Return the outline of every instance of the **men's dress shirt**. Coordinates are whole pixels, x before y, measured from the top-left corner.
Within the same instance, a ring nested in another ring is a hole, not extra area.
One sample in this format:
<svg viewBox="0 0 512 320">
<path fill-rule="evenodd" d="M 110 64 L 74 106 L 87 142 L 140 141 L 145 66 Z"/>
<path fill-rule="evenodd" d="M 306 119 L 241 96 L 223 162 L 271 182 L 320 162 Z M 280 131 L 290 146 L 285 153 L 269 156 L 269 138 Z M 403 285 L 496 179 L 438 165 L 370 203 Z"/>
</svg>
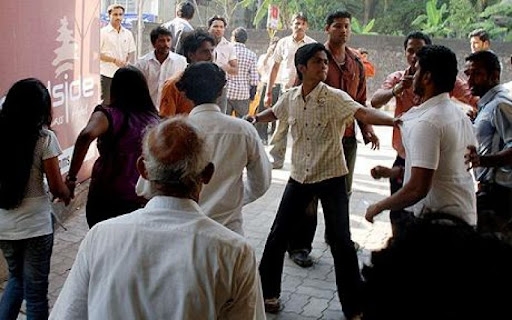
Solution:
<svg viewBox="0 0 512 320">
<path fill-rule="evenodd" d="M 119 33 L 110 23 L 100 30 L 100 53 L 124 61 L 126 61 L 128 54 L 136 51 L 136 49 L 133 34 L 127 29 L 122 26 Z M 114 74 L 119 68 L 112 62 L 100 61 L 100 74 L 113 79 Z"/>
<path fill-rule="evenodd" d="M 236 60 L 237 60 L 237 57 L 235 49 L 232 43 L 231 43 L 226 39 L 223 36 L 221 40 L 214 49 L 214 62 L 221 67 L 227 65 L 228 65 L 229 61 Z"/>
<path fill-rule="evenodd" d="M 326 80 L 324 82 L 330 86 L 343 90 L 356 101 L 364 106 L 366 103 L 366 94 L 367 90 L 366 85 L 366 79 L 362 62 L 353 49 L 346 47 L 345 52 L 345 61 L 341 64 L 339 63 L 331 56 L 329 60 L 329 68 Z M 354 137 L 355 135 L 354 121 L 353 121 L 347 125 L 344 136 L 349 137 Z M 332 51 L 327 41 L 325 45 L 328 50 Z"/>
<path fill-rule="evenodd" d="M 244 120 L 223 114 L 218 106 L 214 104 L 203 104 L 193 108 L 189 115 L 189 120 L 205 133 L 206 145 L 212 150 L 212 161 L 215 167 L 214 175 L 208 184 L 204 185 L 199 198 L 199 204 L 207 216 L 243 236 L 243 227 L 242 206 L 254 201 L 263 195 L 270 187 L 272 167 L 254 126 Z M 148 182 L 140 178 L 136 187 L 137 194 L 150 199 L 153 195 L 149 193 Z M 244 182 L 244 168 L 246 172 L 246 178 Z"/>
<path fill-rule="evenodd" d="M 478 114 L 474 122 L 474 128 L 478 142 L 478 155 L 490 155 L 512 147 L 512 94 L 502 85 L 497 85 L 482 96 L 478 103 Z M 505 166 L 497 168 L 490 168 L 478 167 L 474 168 L 476 179 L 481 182 L 493 182 L 495 181 L 501 185 L 512 188 L 512 166 Z"/>
<path fill-rule="evenodd" d="M 283 85 L 282 89 L 287 89 L 293 86 L 295 82 L 296 78 L 296 68 L 294 62 L 294 57 L 296 52 L 298 48 L 306 44 L 317 42 L 308 36 L 305 36 L 302 40 L 298 41 L 295 40 L 292 35 L 279 39 L 274 52 L 273 58 L 275 62 L 280 64 L 280 67 L 275 83 Z"/>
<path fill-rule="evenodd" d="M 243 227 L 242 206 L 254 201 L 263 195 L 270 187 L 272 167 L 254 126 L 244 120 L 235 118 L 221 113 L 219 107 L 213 104 L 203 104 L 193 108 L 189 116 L 190 121 L 195 124 L 205 133 L 207 145 L 211 147 L 213 151 L 212 161 L 215 167 L 215 172 L 210 182 L 203 187 L 200 196 L 199 204 L 206 214 L 211 218 L 238 233 L 243 234 Z M 244 169 L 246 169 L 246 178 L 244 182 L 243 175 Z"/>
<path fill-rule="evenodd" d="M 182 72 L 187 66 L 187 62 L 185 57 L 169 51 L 169 54 L 162 64 L 156 58 L 154 51 L 152 51 L 139 59 L 136 63 L 135 66 L 140 69 L 146 78 L 148 85 L 151 97 L 156 108 L 158 109 L 160 104 L 162 88 L 165 81 L 178 73 Z"/>
<path fill-rule="evenodd" d="M 172 41 L 171 50 L 176 53 L 176 49 L 179 49 L 181 41 L 183 34 L 194 30 L 193 26 L 186 20 L 180 17 L 177 17 L 167 22 L 162 24 L 162 26 L 168 29 L 172 34 Z"/>
<path fill-rule="evenodd" d="M 400 94 L 395 97 L 396 103 L 394 115 L 396 117 L 406 112 L 411 108 L 420 104 L 420 97 L 414 94 L 412 86 L 406 89 Z M 474 107 L 476 104 L 477 98 L 472 95 L 468 85 L 465 81 L 458 77 L 457 76 L 454 88 L 450 94 L 450 96 L 458 100 L 463 103 Z M 383 89 L 391 89 L 403 79 L 406 70 L 402 71 L 397 71 L 388 75 L 381 87 Z M 392 145 L 400 157 L 405 158 L 405 151 L 402 142 L 401 131 L 394 127 L 393 130 Z"/>
<path fill-rule="evenodd" d="M 476 225 L 476 202 L 474 185 L 472 176 L 464 162 L 464 156 L 467 146 L 475 144 L 476 140 L 470 120 L 460 108 L 450 98 L 448 93 L 444 93 L 429 99 L 420 105 L 412 108 L 401 117 L 403 123 L 401 127 L 403 143 L 406 151 L 404 185 L 409 181 L 413 167 L 435 170 L 433 177 L 431 188 L 426 197 L 411 207 L 416 216 L 430 212 L 441 212 L 457 216 L 471 225 Z"/>
<path fill-rule="evenodd" d="M 51 312 L 50 319 L 190 319 L 265 319 L 260 281 L 254 251 L 249 243 L 242 237 L 205 216 L 197 204 L 193 200 L 162 196 L 156 196 L 148 202 L 145 208 L 100 223 L 90 230 L 81 244 L 71 271 Z"/>
<path fill-rule="evenodd" d="M 230 75 L 228 76 L 227 87 L 227 99 L 232 100 L 248 100 L 250 96 L 249 91 L 251 86 L 258 86 L 259 76 L 256 67 L 257 59 L 256 54 L 252 51 L 246 48 L 245 44 L 235 42 L 234 45 L 238 63 L 238 74 L 234 76 Z"/>
<path fill-rule="evenodd" d="M 268 57 L 267 57 L 266 61 L 265 59 L 267 55 L 266 53 L 261 55 L 258 58 L 257 64 L 257 68 L 260 78 L 260 82 L 266 85 L 266 83 L 267 85 L 269 80 L 270 74 L 274 61 L 272 56 Z M 276 83 L 277 85 L 277 80 Z"/>
<path fill-rule="evenodd" d="M 301 183 L 314 183 L 341 176 L 346 175 L 348 171 L 344 157 L 341 141 L 346 124 L 351 122 L 356 111 L 363 106 L 356 102 L 344 91 L 330 87 L 321 81 L 306 97 L 304 102 L 302 94 L 302 85 L 294 87 L 283 94 L 272 109 L 277 119 L 288 119 L 293 140 L 291 178 Z"/>
</svg>

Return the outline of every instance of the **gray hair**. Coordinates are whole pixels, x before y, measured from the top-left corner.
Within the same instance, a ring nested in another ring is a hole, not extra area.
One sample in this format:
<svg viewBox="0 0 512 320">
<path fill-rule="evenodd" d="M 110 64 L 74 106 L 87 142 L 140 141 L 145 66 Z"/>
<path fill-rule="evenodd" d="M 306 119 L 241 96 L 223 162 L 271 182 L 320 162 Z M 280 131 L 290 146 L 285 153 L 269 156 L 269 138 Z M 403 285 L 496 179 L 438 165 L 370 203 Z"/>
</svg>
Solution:
<svg viewBox="0 0 512 320">
<path fill-rule="evenodd" d="M 210 158 L 209 148 L 207 148 L 204 137 L 200 130 L 194 125 L 185 116 L 177 116 L 163 121 L 154 127 L 150 128 L 146 133 L 143 140 L 143 155 L 149 181 L 173 187 L 177 187 L 181 186 L 190 190 L 199 183 L 201 174 L 209 162 Z"/>
</svg>

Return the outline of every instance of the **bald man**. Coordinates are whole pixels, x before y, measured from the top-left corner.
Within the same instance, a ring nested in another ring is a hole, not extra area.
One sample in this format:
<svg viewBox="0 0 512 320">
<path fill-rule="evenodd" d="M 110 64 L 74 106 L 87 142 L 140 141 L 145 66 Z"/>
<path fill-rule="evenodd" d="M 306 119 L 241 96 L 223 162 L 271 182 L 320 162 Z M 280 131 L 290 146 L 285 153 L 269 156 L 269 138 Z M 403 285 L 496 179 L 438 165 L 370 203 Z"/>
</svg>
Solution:
<svg viewBox="0 0 512 320">
<path fill-rule="evenodd" d="M 161 123 L 147 132 L 143 142 L 143 154 L 138 163 L 138 171 L 147 180 L 154 196 L 143 209 L 99 223 L 89 231 L 82 243 L 69 276 L 51 313 L 50 319 L 104 319 L 113 315 L 120 319 L 187 319 L 191 317 L 223 319 L 265 319 L 261 288 L 254 251 L 244 238 L 208 218 L 197 204 L 204 183 L 208 183 L 213 175 L 214 169 L 204 138 L 199 131 L 189 120 L 178 116 Z"/>
</svg>

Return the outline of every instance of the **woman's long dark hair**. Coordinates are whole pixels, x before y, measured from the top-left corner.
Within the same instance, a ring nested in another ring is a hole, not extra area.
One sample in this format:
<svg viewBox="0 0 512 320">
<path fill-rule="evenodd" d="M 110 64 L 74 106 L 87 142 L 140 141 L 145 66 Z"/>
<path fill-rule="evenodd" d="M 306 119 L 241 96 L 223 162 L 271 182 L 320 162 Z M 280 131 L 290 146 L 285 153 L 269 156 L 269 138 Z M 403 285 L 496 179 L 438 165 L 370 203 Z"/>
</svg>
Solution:
<svg viewBox="0 0 512 320">
<path fill-rule="evenodd" d="M 115 73 L 112 81 L 110 95 L 111 93 L 111 102 L 110 106 L 121 109 L 129 113 L 132 111 L 139 112 L 146 111 L 158 113 L 152 101 L 146 79 L 140 70 L 135 67 L 129 66 L 118 69 Z"/>
<path fill-rule="evenodd" d="M 0 149 L 5 153 L 0 158 L 0 208 L 7 209 L 12 209 L 19 206 L 25 195 L 31 169 L 33 162 L 35 145 L 41 135 L 41 129 L 45 127 L 49 128 L 52 121 L 52 114 L 51 99 L 48 91 L 40 80 L 33 78 L 17 81 L 10 89 L 7 94 L 0 113 Z"/>
</svg>

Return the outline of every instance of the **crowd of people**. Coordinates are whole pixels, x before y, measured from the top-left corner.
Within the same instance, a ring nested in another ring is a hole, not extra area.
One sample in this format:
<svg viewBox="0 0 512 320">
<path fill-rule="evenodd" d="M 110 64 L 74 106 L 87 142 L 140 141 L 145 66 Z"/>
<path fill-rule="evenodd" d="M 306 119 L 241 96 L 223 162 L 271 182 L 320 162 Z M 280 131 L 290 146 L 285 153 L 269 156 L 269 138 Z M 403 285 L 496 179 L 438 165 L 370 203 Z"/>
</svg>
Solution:
<svg viewBox="0 0 512 320">
<path fill-rule="evenodd" d="M 57 158 L 62 152 L 50 125 L 52 119 L 50 94 L 40 80 L 31 78 L 18 81 L 9 90 L 0 112 L 0 146 L 10 154 L 0 159 L 0 247 L 9 265 L 9 278 L 0 303 L 0 319 L 16 319 L 25 299 L 28 319 L 260 319 L 283 309 L 280 298 L 285 253 L 302 268 L 315 264 L 310 254 L 317 225 L 318 201 L 322 204 L 325 223 L 325 240 L 332 253 L 338 296 L 346 319 L 443 319 L 482 318 L 505 319 L 512 316 L 497 288 L 512 285 L 512 94 L 500 81 L 502 65 L 491 47 L 486 30 L 476 30 L 469 35 L 472 53 L 465 57 L 464 76 L 460 78 L 456 54 L 446 46 L 432 44 L 430 37 L 421 31 L 410 32 L 403 41 L 406 69 L 391 73 L 370 97 L 366 82 L 377 70 L 368 59 L 368 50 L 350 48 L 352 14 L 341 10 L 328 14 L 325 24 L 327 39 L 324 45 L 307 36 L 308 18 L 301 11 L 291 17 L 291 36 L 270 39 L 268 50 L 258 58 L 246 45 L 249 33 L 242 27 L 234 28 L 229 42 L 224 36 L 228 21 L 217 14 L 208 20 L 207 30 L 191 25 L 196 6 L 187 0 L 176 5 L 176 18 L 150 31 L 153 51 L 136 60 L 133 35 L 121 25 L 125 10 L 121 4 L 108 7 L 110 23 L 100 31 L 100 62 L 102 100 L 77 138 L 68 174 L 62 179 Z M 389 178 L 390 196 L 369 206 L 364 217 L 370 222 L 389 209 L 392 235 L 384 249 L 372 253 L 371 263 L 360 270 L 357 252 L 359 245 L 351 240 L 349 207 L 357 150 L 357 126 L 365 143 L 378 150 L 381 144 L 371 125 L 393 126 L 392 145 L 397 154 L 393 166 L 377 165 L 369 173 L 374 179 Z M 74 196 L 77 177 L 90 146 L 96 139 L 99 154 L 92 171 L 86 207 L 87 224 L 91 227 L 81 245 L 69 275 L 50 315 L 47 297 L 53 238 L 51 200 L 59 199 L 67 205 Z M 259 263 L 253 248 L 244 236 L 243 206 L 260 198 L 270 187 L 272 170 L 283 168 L 289 130 L 292 138 L 291 170 Z M 395 105 L 393 116 L 378 109 L 391 102 Z M 251 113 L 248 106 L 257 96 L 261 97 L 256 112 Z M 272 144 L 269 160 L 264 144 Z"/>
</svg>

